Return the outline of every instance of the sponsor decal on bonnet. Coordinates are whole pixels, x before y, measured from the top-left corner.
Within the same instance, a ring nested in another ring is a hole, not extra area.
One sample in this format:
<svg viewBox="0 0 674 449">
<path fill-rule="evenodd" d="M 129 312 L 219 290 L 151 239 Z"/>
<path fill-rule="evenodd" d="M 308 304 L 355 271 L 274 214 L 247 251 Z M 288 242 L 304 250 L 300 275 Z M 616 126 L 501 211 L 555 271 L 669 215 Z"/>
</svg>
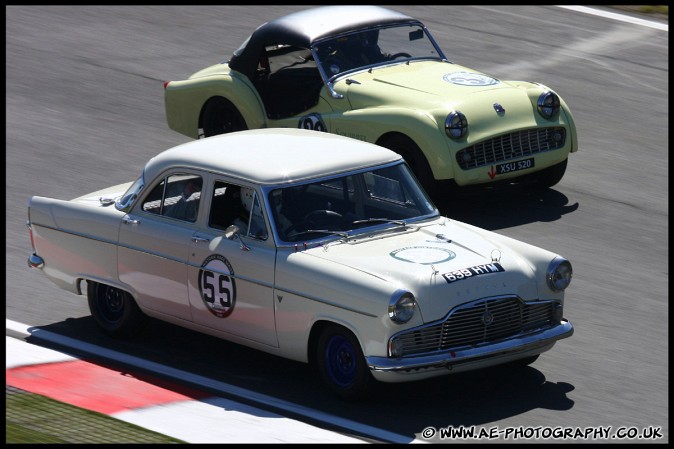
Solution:
<svg viewBox="0 0 674 449">
<path fill-rule="evenodd" d="M 436 264 L 450 260 L 456 257 L 456 254 L 452 251 L 445 249 L 433 247 L 419 246 L 415 246 L 413 247 L 408 247 L 395 250 L 389 254 L 394 258 L 407 262 L 421 264 L 425 265 L 430 264 Z"/>
<path fill-rule="evenodd" d="M 471 72 L 456 72 L 443 75 L 443 79 L 448 82 L 453 84 L 465 86 L 486 86 L 500 84 L 499 80 L 483 74 Z"/>
</svg>

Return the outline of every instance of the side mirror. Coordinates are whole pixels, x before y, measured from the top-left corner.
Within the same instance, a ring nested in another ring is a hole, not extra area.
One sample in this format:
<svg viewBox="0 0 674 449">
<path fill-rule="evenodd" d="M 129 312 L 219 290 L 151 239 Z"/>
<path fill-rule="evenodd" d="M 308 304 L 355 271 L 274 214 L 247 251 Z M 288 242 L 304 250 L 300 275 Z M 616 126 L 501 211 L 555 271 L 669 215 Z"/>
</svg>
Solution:
<svg viewBox="0 0 674 449">
<path fill-rule="evenodd" d="M 238 236 L 240 231 L 239 227 L 235 225 L 230 225 L 224 230 L 224 234 L 227 239 L 232 240 Z"/>
<path fill-rule="evenodd" d="M 244 251 L 250 251 L 250 247 L 245 244 L 241 238 L 240 232 L 240 228 L 235 225 L 229 225 L 224 231 L 224 235 L 227 239 L 231 240 L 238 239 L 240 244 L 240 249 Z"/>
</svg>

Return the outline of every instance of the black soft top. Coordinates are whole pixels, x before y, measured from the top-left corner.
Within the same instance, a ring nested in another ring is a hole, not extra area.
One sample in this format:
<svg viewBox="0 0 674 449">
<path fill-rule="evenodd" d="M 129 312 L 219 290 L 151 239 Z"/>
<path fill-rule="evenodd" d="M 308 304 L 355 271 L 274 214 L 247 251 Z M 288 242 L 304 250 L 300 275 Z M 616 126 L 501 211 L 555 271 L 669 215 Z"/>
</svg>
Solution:
<svg viewBox="0 0 674 449">
<path fill-rule="evenodd" d="M 392 10 L 377 6 L 345 5 L 338 5 L 313 8 L 297 12 L 272 20 L 258 27 L 249 38 L 247 43 L 236 51 L 229 62 L 230 68 L 250 76 L 257 66 L 260 55 L 265 45 L 279 43 L 305 48 L 309 48 L 313 42 L 325 37 L 331 36 L 352 30 L 356 30 L 381 25 L 412 22 L 419 23 L 416 19 L 406 15 Z"/>
</svg>

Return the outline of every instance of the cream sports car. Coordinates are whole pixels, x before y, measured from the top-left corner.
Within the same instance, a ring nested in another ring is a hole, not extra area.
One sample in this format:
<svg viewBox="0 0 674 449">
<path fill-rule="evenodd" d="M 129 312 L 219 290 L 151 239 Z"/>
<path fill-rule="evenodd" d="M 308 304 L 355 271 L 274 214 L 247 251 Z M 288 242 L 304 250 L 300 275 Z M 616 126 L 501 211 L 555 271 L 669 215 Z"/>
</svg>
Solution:
<svg viewBox="0 0 674 449">
<path fill-rule="evenodd" d="M 59 287 L 87 297 L 92 316 L 102 330 L 114 336 L 132 336 L 142 329 L 146 315 L 297 361 L 316 363 L 324 382 L 344 399 L 362 397 L 371 381 L 403 382 L 511 362 L 528 364 L 574 331 L 571 323 L 563 317 L 564 292 L 573 277 L 571 263 L 559 255 L 440 215 L 402 158 L 388 149 L 342 136 L 299 129 L 268 129 L 237 132 L 190 142 L 161 153 L 149 161 L 136 181 L 84 195 L 69 201 L 36 196 L 29 199 L 28 222 L 33 249 L 27 264 L 40 270 Z"/>
<path fill-rule="evenodd" d="M 267 22 L 256 29 L 228 60 L 198 71 L 185 80 L 164 82 L 167 125 L 177 132 L 195 138 L 247 129 L 268 128 L 305 128 L 347 136 L 386 147 L 402 155 L 432 196 L 463 190 L 455 186 L 493 187 L 498 184 L 530 182 L 532 186 L 549 187 L 559 182 L 565 173 L 569 154 L 578 150 L 577 134 L 571 112 L 561 97 L 548 87 L 534 82 L 501 80 L 448 60 L 424 24 L 414 18 L 382 7 L 349 5 L 319 7 L 295 13 Z"/>
</svg>

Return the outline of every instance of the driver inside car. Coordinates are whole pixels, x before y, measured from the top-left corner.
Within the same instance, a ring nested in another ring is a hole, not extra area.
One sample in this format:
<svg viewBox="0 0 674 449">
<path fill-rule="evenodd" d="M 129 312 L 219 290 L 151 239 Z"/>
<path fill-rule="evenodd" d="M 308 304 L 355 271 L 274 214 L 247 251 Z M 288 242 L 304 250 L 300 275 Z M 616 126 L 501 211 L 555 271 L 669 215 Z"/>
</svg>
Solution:
<svg viewBox="0 0 674 449">
<path fill-rule="evenodd" d="M 255 192 L 253 189 L 241 186 L 239 195 L 240 205 L 240 215 L 234 219 L 233 224 L 239 227 L 241 234 L 257 238 L 266 238 L 266 231 L 265 222 L 260 209 L 259 202 L 256 201 Z"/>
<path fill-rule="evenodd" d="M 329 76 L 355 68 L 365 66 L 379 62 L 385 59 L 377 44 L 377 31 L 370 31 L 361 33 L 353 34 L 339 38 L 328 44 L 327 50 L 327 54 L 322 58 L 326 72 Z"/>
</svg>

